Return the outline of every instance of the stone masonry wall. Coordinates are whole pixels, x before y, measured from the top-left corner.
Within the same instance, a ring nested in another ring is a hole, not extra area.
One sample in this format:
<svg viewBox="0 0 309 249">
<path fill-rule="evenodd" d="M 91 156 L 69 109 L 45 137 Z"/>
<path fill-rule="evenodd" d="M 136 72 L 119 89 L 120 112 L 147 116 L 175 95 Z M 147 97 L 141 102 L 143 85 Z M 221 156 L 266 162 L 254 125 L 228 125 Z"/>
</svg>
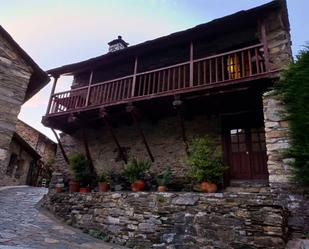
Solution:
<svg viewBox="0 0 309 249">
<path fill-rule="evenodd" d="M 54 213 L 68 223 L 93 235 L 131 248 L 155 248 L 159 249 L 167 248 L 171 249 L 178 248 L 218 248 L 222 249 L 231 248 L 284 248 L 286 236 L 286 210 L 280 206 L 274 205 L 270 193 L 244 193 L 240 194 L 230 193 L 201 194 L 197 193 L 171 193 L 141 192 L 135 193 L 109 192 L 87 194 L 73 193 L 50 194 L 43 200 L 43 206 Z"/>
<path fill-rule="evenodd" d="M 265 131 L 266 143 L 268 158 L 268 162 L 269 180 L 270 184 L 275 183 L 288 183 L 291 172 L 288 164 L 292 159 L 288 158 L 284 156 L 284 152 L 289 148 L 289 137 L 288 122 L 285 117 L 285 110 L 283 104 L 274 96 L 273 91 L 269 91 L 271 92 L 264 93 L 263 97 L 264 115 Z"/>
<path fill-rule="evenodd" d="M 155 160 L 151 170 L 153 172 L 161 172 L 170 166 L 173 172 L 173 177 L 184 177 L 186 170 L 185 158 L 186 156 L 185 148 L 179 123 L 176 117 L 171 117 L 160 121 L 156 124 L 142 123 L 142 125 L 147 141 L 154 156 Z M 87 129 L 87 137 L 89 142 L 90 152 L 95 166 L 98 172 L 103 169 L 112 169 L 115 173 L 123 168 L 123 161 L 119 160 L 118 155 L 118 151 L 114 141 L 106 127 L 99 129 Z M 115 129 L 115 133 L 121 146 L 127 149 L 129 156 L 134 156 L 141 158 L 149 159 L 147 152 L 136 126 L 133 125 L 129 126 L 121 126 Z M 216 117 L 207 118 L 206 115 L 197 117 L 191 121 L 185 121 L 186 130 L 188 138 L 199 135 L 210 135 L 220 143 L 220 125 Z M 62 134 L 61 138 L 65 151 L 69 155 L 73 152 L 84 152 L 84 146 L 79 132 L 72 135 Z M 56 158 L 56 167 L 59 172 L 67 171 L 61 152 L 58 150 Z"/>
<path fill-rule="evenodd" d="M 5 39 L 0 35 L 0 110 L 0 174 L 2 175 L 5 173 L 9 158 L 8 151 L 17 120 L 18 113 L 20 112 L 20 108 L 24 100 L 30 77 L 32 73 L 32 69 L 19 57 L 17 53 Z M 5 184 L 4 179 L 0 178 L 0 186 Z"/>
</svg>

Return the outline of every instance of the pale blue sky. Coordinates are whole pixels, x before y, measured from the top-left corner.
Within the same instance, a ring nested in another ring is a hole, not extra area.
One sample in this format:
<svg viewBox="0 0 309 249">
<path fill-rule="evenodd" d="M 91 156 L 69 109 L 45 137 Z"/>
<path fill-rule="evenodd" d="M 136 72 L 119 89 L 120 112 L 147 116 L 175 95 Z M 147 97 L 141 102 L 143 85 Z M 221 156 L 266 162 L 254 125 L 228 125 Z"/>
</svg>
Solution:
<svg viewBox="0 0 309 249">
<path fill-rule="evenodd" d="M 269 2 L 265 0 L 141 0 L 65 0 L 29 0 L 25 1 L 17 0 L 4 1 L 0 0 L 0 23 L 26 51 L 44 70 L 79 61 L 106 53 L 108 48 L 106 43 L 120 35 L 132 45 L 191 27 L 244 9 L 248 9 Z M 288 6 L 294 55 L 309 39 L 309 17 L 307 13 L 309 9 L 309 0 L 288 0 Z M 41 117 L 45 114 L 50 88 L 50 84 L 24 105 L 19 117 L 23 120 L 54 139 L 51 131 L 41 125 Z M 57 90 L 62 90 L 66 88 L 70 79 L 62 79 L 59 83 Z"/>
</svg>

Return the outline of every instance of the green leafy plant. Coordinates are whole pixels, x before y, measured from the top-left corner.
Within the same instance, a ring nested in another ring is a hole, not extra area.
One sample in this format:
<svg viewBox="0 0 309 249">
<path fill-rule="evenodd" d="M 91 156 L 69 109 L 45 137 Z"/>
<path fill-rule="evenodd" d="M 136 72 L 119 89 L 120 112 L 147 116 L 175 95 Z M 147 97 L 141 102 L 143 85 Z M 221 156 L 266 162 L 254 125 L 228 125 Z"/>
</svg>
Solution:
<svg viewBox="0 0 309 249">
<path fill-rule="evenodd" d="M 276 92 L 279 98 L 282 100 L 286 107 L 287 113 L 287 119 L 289 123 L 291 147 L 287 152 L 288 156 L 296 159 L 291 163 L 293 175 L 292 180 L 304 185 L 309 186 L 309 100 L 309 44 L 297 56 L 296 61 L 290 64 L 288 68 L 284 71 L 280 80 L 280 84 L 276 87 Z"/>
<path fill-rule="evenodd" d="M 111 179 L 111 172 L 103 171 L 99 174 L 99 175 L 97 179 L 97 182 L 106 183 L 110 183 Z"/>
<path fill-rule="evenodd" d="M 170 184 L 172 179 L 172 173 L 170 167 L 168 168 L 164 171 L 162 175 L 158 175 L 156 178 L 156 180 L 159 186 L 166 186 Z"/>
<path fill-rule="evenodd" d="M 127 178 L 130 183 L 132 183 L 139 179 L 142 179 L 145 172 L 147 170 L 151 167 L 151 162 L 148 160 L 138 160 L 138 159 L 133 157 L 132 159 L 131 157 L 127 165 L 124 169 L 122 174 Z"/>
<path fill-rule="evenodd" d="M 85 156 L 86 155 L 84 155 L 80 153 L 76 153 L 72 155 L 71 155 L 69 159 L 69 164 L 72 176 L 75 181 L 79 181 L 81 185 L 82 186 L 86 187 L 90 185 L 92 181 L 92 176 L 89 165 L 89 162 Z"/>
<path fill-rule="evenodd" d="M 194 138 L 192 142 L 189 146 L 188 151 L 187 162 L 189 166 L 188 176 L 195 182 L 200 183 L 204 181 L 216 183 L 220 183 L 222 181 L 222 177 L 227 168 L 227 167 L 223 165 L 221 157 L 221 152 L 217 148 L 216 144 L 209 137 L 205 136 L 206 137 L 200 137 Z"/>
</svg>

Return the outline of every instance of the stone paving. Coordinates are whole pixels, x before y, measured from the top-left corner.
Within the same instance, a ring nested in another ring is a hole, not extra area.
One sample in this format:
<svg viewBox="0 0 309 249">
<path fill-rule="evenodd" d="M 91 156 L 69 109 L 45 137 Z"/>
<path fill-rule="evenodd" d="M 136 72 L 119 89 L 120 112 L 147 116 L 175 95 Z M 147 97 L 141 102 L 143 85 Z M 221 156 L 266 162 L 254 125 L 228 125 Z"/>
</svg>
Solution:
<svg viewBox="0 0 309 249">
<path fill-rule="evenodd" d="M 36 209 L 35 205 L 43 196 L 48 190 L 43 188 L 23 187 L 17 188 L 0 188 L 0 249 L 79 249 L 119 249 L 123 247 L 105 243 L 66 225 L 61 223 L 52 217 L 41 212 Z"/>
</svg>

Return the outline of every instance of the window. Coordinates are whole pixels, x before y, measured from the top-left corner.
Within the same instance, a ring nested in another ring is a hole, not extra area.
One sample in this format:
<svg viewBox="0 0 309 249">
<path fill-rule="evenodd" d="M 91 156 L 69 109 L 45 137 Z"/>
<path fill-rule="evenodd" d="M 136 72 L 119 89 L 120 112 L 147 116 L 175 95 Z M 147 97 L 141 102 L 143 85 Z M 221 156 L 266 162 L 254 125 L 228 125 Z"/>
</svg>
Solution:
<svg viewBox="0 0 309 249">
<path fill-rule="evenodd" d="M 235 56 L 228 56 L 227 63 L 227 67 L 229 75 L 229 79 L 236 79 L 241 77 L 240 62 L 239 57 L 236 53 Z"/>
</svg>

